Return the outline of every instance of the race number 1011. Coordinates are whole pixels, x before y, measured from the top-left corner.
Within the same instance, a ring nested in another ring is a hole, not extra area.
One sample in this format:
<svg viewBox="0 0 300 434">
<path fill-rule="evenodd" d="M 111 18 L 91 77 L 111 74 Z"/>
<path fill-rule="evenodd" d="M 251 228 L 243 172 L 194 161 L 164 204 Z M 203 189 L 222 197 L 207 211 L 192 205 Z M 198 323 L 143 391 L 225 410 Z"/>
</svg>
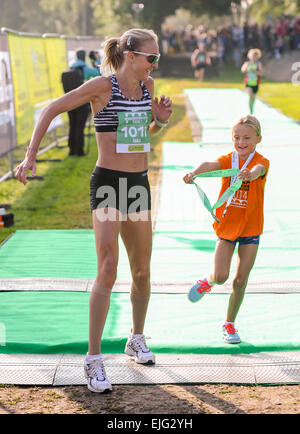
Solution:
<svg viewBox="0 0 300 434">
<path fill-rule="evenodd" d="M 124 127 L 120 130 L 124 133 L 124 137 L 127 138 L 129 137 L 134 138 L 138 136 L 141 137 L 146 137 L 147 135 L 147 126 L 141 126 L 137 128 L 138 127 L 132 126 L 129 127 L 127 126 Z"/>
</svg>

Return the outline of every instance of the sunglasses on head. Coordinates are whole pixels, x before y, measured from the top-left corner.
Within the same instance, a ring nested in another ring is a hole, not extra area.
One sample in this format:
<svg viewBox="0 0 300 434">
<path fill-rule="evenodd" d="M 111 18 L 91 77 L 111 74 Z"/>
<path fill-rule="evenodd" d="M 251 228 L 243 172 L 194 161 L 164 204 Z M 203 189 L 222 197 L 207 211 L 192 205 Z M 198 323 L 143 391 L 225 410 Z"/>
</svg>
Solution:
<svg viewBox="0 0 300 434">
<path fill-rule="evenodd" d="M 148 53 L 137 51 L 132 50 L 128 50 L 123 52 L 125 54 L 129 52 L 133 52 L 133 53 L 142 55 L 146 56 L 147 61 L 151 64 L 154 64 L 158 62 L 160 58 L 160 54 L 154 54 Z"/>
</svg>

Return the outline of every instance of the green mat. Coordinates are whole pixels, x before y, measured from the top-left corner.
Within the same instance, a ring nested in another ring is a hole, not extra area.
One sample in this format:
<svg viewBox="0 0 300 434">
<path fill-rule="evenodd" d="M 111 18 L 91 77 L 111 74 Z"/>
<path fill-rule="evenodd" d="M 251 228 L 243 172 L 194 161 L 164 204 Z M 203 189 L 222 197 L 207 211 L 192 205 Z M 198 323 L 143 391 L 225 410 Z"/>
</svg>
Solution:
<svg viewBox="0 0 300 434">
<path fill-rule="evenodd" d="M 249 98 L 246 93 L 238 89 L 217 89 L 208 88 L 204 89 L 185 89 L 184 92 L 189 98 L 196 114 L 203 128 L 201 143 L 231 143 L 231 127 L 238 118 L 249 113 L 249 109 L 248 102 Z M 276 109 L 260 101 L 259 93 L 255 103 L 254 114 L 260 121 L 263 133 L 262 145 L 276 145 L 300 145 L 300 127 L 298 123 L 284 115 Z"/>
<path fill-rule="evenodd" d="M 162 284 L 176 283 L 183 291 L 187 290 L 185 282 L 195 281 L 212 269 L 216 237 L 212 228 L 212 218 L 200 202 L 194 186 L 184 184 L 182 180 L 183 175 L 204 160 L 211 160 L 232 150 L 232 145 L 222 145 L 224 129 L 229 129 L 231 112 L 222 112 L 223 100 L 248 103 L 240 91 L 202 89 L 188 92 L 205 128 L 215 144 L 207 146 L 196 143 L 165 142 L 163 148 L 163 173 L 160 194 L 160 207 L 157 218 L 151 266 L 151 280 Z M 152 294 L 145 332 L 152 337 L 149 345 L 155 352 L 218 353 L 243 353 L 269 351 L 298 351 L 300 343 L 299 330 L 299 294 L 248 294 L 238 316 L 237 324 L 243 340 L 242 344 L 235 346 L 225 345 L 221 338 L 220 328 L 225 316 L 228 300 L 228 295 L 210 293 L 198 304 L 189 303 L 184 294 Z M 300 136 L 300 127 L 281 115 L 273 109 L 257 102 L 256 110 L 261 110 L 262 127 L 277 132 L 282 141 L 282 131 L 290 128 L 293 140 L 287 140 L 285 145 L 275 147 L 258 145 L 257 150 L 270 159 L 271 164 L 266 186 L 265 205 L 265 226 L 256 262 L 248 282 L 279 282 L 284 292 L 290 280 L 299 282 L 300 217 L 298 163 L 300 156 L 300 146 L 294 146 Z M 5 327 L 6 346 L 0 346 L 0 352 L 61 353 L 85 353 L 87 349 L 88 323 L 88 293 L 56 292 L 29 292 L 2 292 L 0 307 L 0 341 Z M 41 277 L 80 278 L 95 279 L 97 266 L 93 230 L 26 230 L 18 231 L 0 248 L 0 278 Z M 103 352 L 123 352 L 131 322 L 131 308 L 128 294 L 113 294 L 104 336 Z M 130 282 L 131 276 L 125 249 L 120 239 L 120 254 L 117 281 Z M 220 186 L 220 180 L 202 179 L 201 184 L 212 202 L 216 199 Z M 233 265 L 230 280 L 236 269 Z"/>
<path fill-rule="evenodd" d="M 151 337 L 149 345 L 155 353 L 231 354 L 276 351 L 300 351 L 299 310 L 300 294 L 269 295 L 263 294 L 248 294 L 241 309 L 238 325 L 243 342 L 237 345 L 226 345 L 222 339 L 221 327 L 229 296 L 217 294 L 208 294 L 199 304 L 190 304 L 183 294 L 153 294 L 150 303 L 145 334 Z M 83 354 L 87 352 L 88 321 L 88 293 L 60 292 L 32 292 L 5 292 L 1 294 L 0 316 L 6 327 L 6 346 L 0 346 L 0 353 L 72 353 Z M 131 324 L 131 309 L 128 294 L 114 293 L 111 299 L 111 306 L 104 332 L 102 347 L 103 353 L 123 353 Z"/>
<path fill-rule="evenodd" d="M 0 248 L 0 278 L 37 277 L 89 278 L 94 279 L 97 271 L 97 263 L 93 230 L 86 229 L 72 230 L 19 230 Z M 126 252 L 120 239 L 120 254 L 118 272 L 118 278 L 128 281 L 131 279 Z"/>
</svg>

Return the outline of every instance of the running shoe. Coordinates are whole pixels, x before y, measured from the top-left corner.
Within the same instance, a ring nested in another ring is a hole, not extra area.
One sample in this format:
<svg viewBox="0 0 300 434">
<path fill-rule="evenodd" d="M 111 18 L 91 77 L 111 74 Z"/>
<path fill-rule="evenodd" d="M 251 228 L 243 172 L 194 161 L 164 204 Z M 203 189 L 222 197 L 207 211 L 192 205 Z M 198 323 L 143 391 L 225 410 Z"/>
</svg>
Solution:
<svg viewBox="0 0 300 434">
<path fill-rule="evenodd" d="M 203 279 L 205 280 L 198 280 L 196 284 L 190 289 L 188 295 L 188 299 L 192 302 L 196 302 L 200 300 L 205 294 L 211 291 L 212 287 L 213 286 L 208 283 L 207 279 Z"/>
<path fill-rule="evenodd" d="M 231 323 L 227 323 L 229 324 L 224 324 L 222 328 L 223 332 L 223 338 L 225 342 L 225 343 L 234 344 L 242 342 L 237 332 L 237 329 L 235 329 L 233 324 Z"/>
<path fill-rule="evenodd" d="M 106 376 L 105 368 L 104 368 L 102 356 L 95 356 L 95 358 L 90 357 L 85 359 L 84 366 L 84 374 L 87 380 L 87 386 L 90 391 L 98 393 L 103 393 L 112 391 L 112 387 Z"/>
<path fill-rule="evenodd" d="M 125 348 L 125 353 L 131 357 L 134 357 L 135 362 L 137 363 L 150 365 L 155 364 L 155 356 L 149 349 L 146 344 L 145 340 L 145 336 L 143 334 L 135 336 L 130 335 L 127 341 Z"/>
</svg>

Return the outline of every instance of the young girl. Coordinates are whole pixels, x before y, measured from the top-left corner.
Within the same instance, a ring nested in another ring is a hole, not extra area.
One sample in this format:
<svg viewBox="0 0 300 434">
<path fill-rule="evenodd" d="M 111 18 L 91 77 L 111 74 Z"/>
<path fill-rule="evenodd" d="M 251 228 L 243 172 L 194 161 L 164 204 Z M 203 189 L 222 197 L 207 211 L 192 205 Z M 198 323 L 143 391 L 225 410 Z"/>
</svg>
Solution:
<svg viewBox="0 0 300 434">
<path fill-rule="evenodd" d="M 227 155 L 223 155 L 215 161 L 202 163 L 199 167 L 192 172 L 185 175 L 183 179 L 185 183 L 191 183 L 197 174 L 211 171 L 231 168 L 235 166 L 242 170 L 237 176 L 243 180 L 240 189 L 236 191 L 233 197 L 216 210 L 216 215 L 221 223 L 214 222 L 213 226 L 218 238 L 215 251 L 214 266 L 214 271 L 198 282 L 189 290 L 188 297 L 191 302 L 195 302 L 201 299 L 205 293 L 210 291 L 215 284 L 223 284 L 228 278 L 232 259 L 236 244 L 238 243 L 238 255 L 237 268 L 232 287 L 233 291 L 230 297 L 226 319 L 222 329 L 225 343 L 237 343 L 242 342 L 235 328 L 234 323 L 243 299 L 250 272 L 254 264 L 258 248 L 260 236 L 263 230 L 263 212 L 264 190 L 269 164 L 268 160 L 255 151 L 257 145 L 261 140 L 261 129 L 259 121 L 252 115 L 243 116 L 233 127 L 232 135 L 235 151 Z M 229 186 L 231 178 L 226 176 L 222 181 L 219 198 Z"/>
<path fill-rule="evenodd" d="M 211 61 L 209 56 L 206 50 L 206 46 L 205 43 L 199 43 L 197 48 L 193 53 L 191 57 L 191 62 L 192 66 L 194 69 L 194 76 L 201 82 L 204 80 L 205 68 L 210 65 L 211 65 Z"/>
<path fill-rule="evenodd" d="M 111 291 L 116 279 L 119 249 L 118 238 L 120 233 L 127 251 L 132 275 L 132 283 L 130 297 L 132 308 L 132 328 L 125 349 L 126 354 L 134 358 L 135 362 L 143 364 L 155 364 L 155 357 L 146 344 L 143 332 L 150 294 L 150 262 L 152 246 L 151 201 L 147 171 L 150 146 L 150 135 L 156 134 L 167 125 L 172 109 L 172 102 L 168 97 L 154 98 L 154 82 L 150 75 L 152 71 L 158 68 L 159 48 L 156 33 L 145 29 L 131 29 L 118 38 L 111 38 L 105 42 L 105 58 L 103 64 L 115 73 L 107 77 L 101 76 L 88 81 L 81 86 L 54 101 L 43 110 L 35 129 L 24 160 L 18 167 L 16 173 L 17 179 L 26 184 L 26 172 L 30 169 L 34 175 L 36 168 L 36 157 L 39 145 L 53 118 L 64 111 L 69 111 L 90 101 L 94 119 L 98 152 L 98 158 L 90 180 L 90 199 L 98 263 L 97 274 L 90 296 L 89 307 L 89 346 L 84 365 L 84 372 L 89 390 L 100 393 L 113 390 L 106 376 L 101 351 L 101 339 L 109 308 Z M 140 195 L 139 206 L 135 206 L 136 199 L 135 195 Z"/>
<path fill-rule="evenodd" d="M 245 74 L 244 84 L 245 83 L 246 90 L 249 95 L 249 104 L 250 112 L 252 115 L 254 110 L 255 96 L 258 91 L 260 81 L 260 77 L 263 73 L 263 68 L 262 64 L 259 60 L 262 55 L 260 49 L 250 49 L 247 55 L 249 61 L 244 62 L 240 70 Z"/>
</svg>

